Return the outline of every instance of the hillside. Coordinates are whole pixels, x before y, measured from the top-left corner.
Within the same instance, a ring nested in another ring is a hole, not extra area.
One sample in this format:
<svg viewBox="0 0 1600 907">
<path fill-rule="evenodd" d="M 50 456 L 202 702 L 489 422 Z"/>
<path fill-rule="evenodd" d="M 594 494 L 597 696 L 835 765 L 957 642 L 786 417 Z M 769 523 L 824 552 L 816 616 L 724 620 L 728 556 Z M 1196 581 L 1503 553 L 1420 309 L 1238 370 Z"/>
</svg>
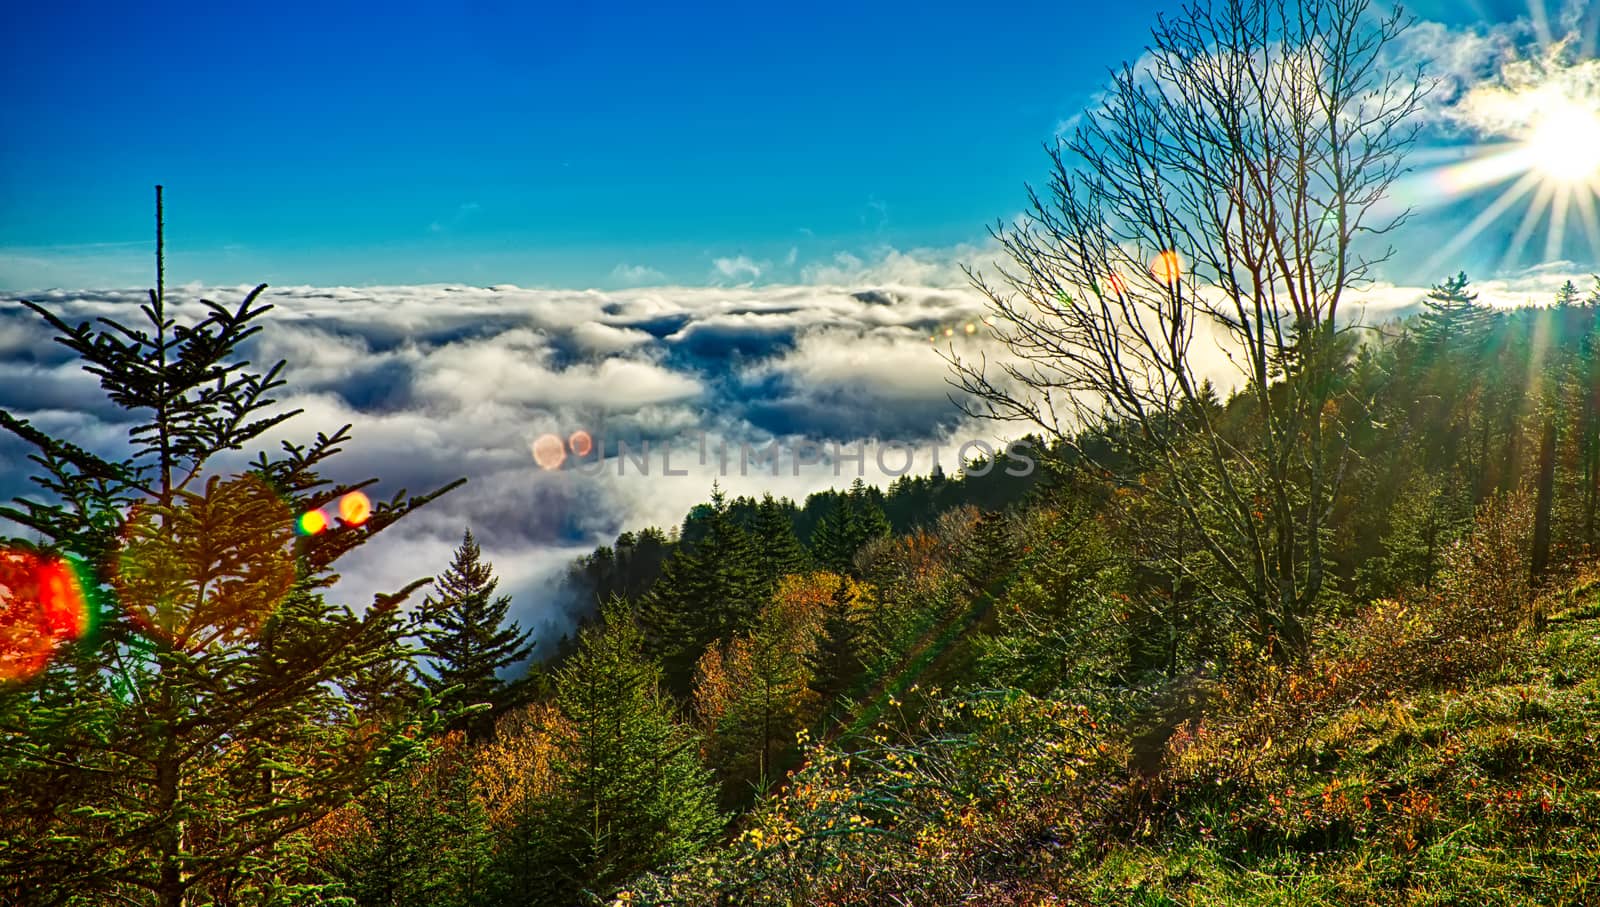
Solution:
<svg viewBox="0 0 1600 907">
<path fill-rule="evenodd" d="M 1128 771 L 1129 728 L 1098 726 L 1082 709 L 1025 698 L 979 705 L 964 717 L 971 739 L 907 739 L 848 756 L 817 746 L 789 794 L 745 830 L 734 846 L 680 873 L 622 894 L 619 903 L 893 903 L 892 894 L 916 903 L 1059 904 L 1470 904 L 1593 903 L 1600 895 L 1600 768 L 1593 758 L 1600 726 L 1600 574 L 1590 573 L 1540 602 L 1536 628 L 1444 643 L 1413 619 L 1390 623 L 1400 650 L 1435 652 L 1436 660 L 1380 665 L 1330 650 L 1316 673 L 1337 688 L 1336 664 L 1365 675 L 1355 701 L 1319 695 L 1290 676 L 1281 708 L 1268 697 L 1236 707 L 1225 692 L 1166 744 L 1162 766 L 1153 772 Z M 1463 676 L 1447 664 L 1454 654 L 1493 647 L 1504 663 Z"/>
</svg>

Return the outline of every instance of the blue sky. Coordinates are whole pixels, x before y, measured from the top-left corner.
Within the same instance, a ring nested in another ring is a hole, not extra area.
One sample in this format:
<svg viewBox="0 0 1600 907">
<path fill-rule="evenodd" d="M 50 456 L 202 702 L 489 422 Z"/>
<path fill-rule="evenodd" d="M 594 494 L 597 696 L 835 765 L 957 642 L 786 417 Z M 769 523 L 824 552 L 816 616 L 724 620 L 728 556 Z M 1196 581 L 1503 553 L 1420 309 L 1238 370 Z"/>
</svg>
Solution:
<svg viewBox="0 0 1600 907">
<path fill-rule="evenodd" d="M 0 75 L 8 138 L 0 146 L 0 288 L 148 284 L 151 185 L 167 184 L 174 278 L 224 284 L 465 282 L 577 287 L 659 282 L 689 284 L 757 278 L 751 269 L 716 270 L 717 259 L 760 263 L 759 281 L 795 279 L 809 263 L 889 248 L 946 248 L 981 240 L 985 224 L 1021 209 L 1023 182 L 1045 173 L 1041 144 L 1091 97 L 1110 67 L 1138 55 L 1156 13 L 1177 3 L 1135 3 L 704 5 L 688 10 L 650 4 L 392 4 L 360 10 L 332 3 L 251 5 L 52 3 L 8 11 Z M 1523 3 L 1423 3 L 1414 12 L 1456 25 L 1526 16 Z"/>
</svg>

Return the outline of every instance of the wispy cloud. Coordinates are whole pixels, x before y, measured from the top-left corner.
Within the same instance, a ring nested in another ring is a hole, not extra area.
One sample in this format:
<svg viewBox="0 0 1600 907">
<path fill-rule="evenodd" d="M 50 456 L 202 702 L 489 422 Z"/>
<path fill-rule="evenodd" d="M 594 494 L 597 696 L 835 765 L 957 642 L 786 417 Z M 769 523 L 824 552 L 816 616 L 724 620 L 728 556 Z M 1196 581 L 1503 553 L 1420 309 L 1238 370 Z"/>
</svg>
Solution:
<svg viewBox="0 0 1600 907">
<path fill-rule="evenodd" d="M 720 257 L 713 260 L 712 279 L 724 281 L 753 281 L 759 278 L 770 265 L 766 262 L 758 262 L 743 254 L 733 257 Z"/>
<path fill-rule="evenodd" d="M 666 275 L 657 269 L 638 264 L 618 263 L 609 274 L 613 285 L 630 287 L 665 283 Z"/>
</svg>

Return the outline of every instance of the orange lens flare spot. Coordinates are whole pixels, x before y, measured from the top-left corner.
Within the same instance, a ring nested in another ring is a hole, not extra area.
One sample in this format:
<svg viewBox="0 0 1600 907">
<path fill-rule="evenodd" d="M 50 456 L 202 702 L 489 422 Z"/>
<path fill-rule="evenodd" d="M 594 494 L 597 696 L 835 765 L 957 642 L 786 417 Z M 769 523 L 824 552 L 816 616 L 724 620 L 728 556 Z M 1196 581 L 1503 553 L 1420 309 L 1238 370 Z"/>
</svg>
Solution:
<svg viewBox="0 0 1600 907">
<path fill-rule="evenodd" d="M 964 327 L 964 332 L 970 335 L 975 333 L 977 329 L 976 325 L 973 323 L 967 323 Z"/>
<path fill-rule="evenodd" d="M 1151 263 L 1150 272 L 1157 281 L 1169 286 L 1177 284 L 1182 279 L 1182 261 L 1177 252 L 1170 250 L 1161 252 Z"/>
<path fill-rule="evenodd" d="M 362 491 L 353 491 L 343 496 L 339 502 L 339 512 L 341 520 L 346 524 L 352 526 L 360 526 L 368 520 L 372 512 L 370 499 Z"/>
<path fill-rule="evenodd" d="M 946 338 L 953 337 L 955 332 L 953 328 L 945 328 L 943 333 Z"/>
<path fill-rule="evenodd" d="M 297 529 L 302 535 L 313 536 L 321 533 L 328 528 L 329 521 L 327 516 L 321 509 L 314 509 L 301 515 L 297 522 Z"/>
<path fill-rule="evenodd" d="M 568 446 L 573 455 L 580 457 L 586 457 L 593 449 L 593 440 L 587 431 L 581 429 L 572 433 L 568 440 Z"/>
<path fill-rule="evenodd" d="M 70 566 L 60 558 L 50 558 L 31 551 L 0 551 L 0 682 L 28 680 L 46 667 L 60 644 L 83 636 L 89 627 L 89 610 L 86 596 Z"/>
<path fill-rule="evenodd" d="M 561 438 L 553 434 L 546 434 L 541 436 L 532 443 L 531 448 L 532 455 L 537 465 L 546 470 L 553 470 L 559 468 L 565 460 L 566 454 L 565 446 Z"/>
</svg>

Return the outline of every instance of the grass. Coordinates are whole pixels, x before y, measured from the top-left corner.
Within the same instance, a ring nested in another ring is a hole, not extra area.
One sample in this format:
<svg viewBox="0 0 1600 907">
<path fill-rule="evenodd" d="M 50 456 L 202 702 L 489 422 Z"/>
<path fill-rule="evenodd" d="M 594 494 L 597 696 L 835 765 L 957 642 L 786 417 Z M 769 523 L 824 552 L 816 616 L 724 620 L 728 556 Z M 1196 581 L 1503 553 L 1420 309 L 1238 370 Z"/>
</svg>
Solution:
<svg viewBox="0 0 1600 907">
<path fill-rule="evenodd" d="M 1254 767 L 1246 779 L 1200 770 L 1179 781 L 1157 822 L 1097 852 L 1082 851 L 1068 873 L 1075 900 L 1106 904 L 1385 905 L 1499 905 L 1600 903 L 1600 595 L 1590 589 L 1525 637 L 1522 657 L 1503 670 L 1450 690 L 1426 689 L 1322 716 L 1299 744 Z M 1035 882 L 1042 895 L 1053 886 L 1043 877 Z"/>
</svg>

